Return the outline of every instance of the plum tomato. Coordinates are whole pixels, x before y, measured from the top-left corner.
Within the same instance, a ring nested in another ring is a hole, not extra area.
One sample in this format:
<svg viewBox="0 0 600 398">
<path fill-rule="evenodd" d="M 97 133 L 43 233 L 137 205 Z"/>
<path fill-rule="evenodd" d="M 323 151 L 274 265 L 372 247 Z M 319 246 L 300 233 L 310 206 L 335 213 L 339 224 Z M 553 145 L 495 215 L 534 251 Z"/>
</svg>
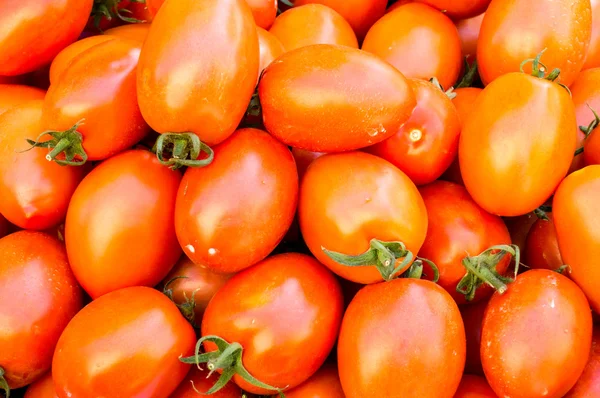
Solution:
<svg viewBox="0 0 600 398">
<path fill-rule="evenodd" d="M 546 213 L 548 220 L 540 219 L 536 220 L 529 231 L 526 239 L 523 260 L 524 258 L 524 264 L 531 268 L 537 269 L 540 268 L 552 270 L 557 270 L 564 264 L 562 260 L 558 244 L 556 232 L 554 225 L 552 213 Z"/>
<path fill-rule="evenodd" d="M 257 27 L 258 38 L 259 42 L 260 56 L 259 76 L 265 68 L 271 64 L 271 62 L 277 58 L 285 52 L 285 49 L 279 39 L 271 33 L 259 27 Z"/>
<path fill-rule="evenodd" d="M 12 108 L 17 107 L 34 100 L 43 100 L 45 96 L 45 91 L 37 88 L 15 84 L 0 84 L 0 115 Z"/>
<path fill-rule="evenodd" d="M 458 389 L 455 394 L 453 398 L 498 398 L 494 392 L 485 378 L 480 376 L 465 374 L 462 379 Z"/>
<path fill-rule="evenodd" d="M 600 329 L 594 329 L 592 340 L 592 345 L 589 359 L 585 368 L 581 376 L 575 385 L 563 398 L 586 398 L 600 396 Z"/>
<path fill-rule="evenodd" d="M 24 398 L 58 398 L 54 385 L 51 372 L 49 372 L 44 375 L 38 379 L 28 387 L 24 395 Z"/>
<path fill-rule="evenodd" d="M 345 398 L 340 381 L 336 364 L 325 364 L 312 376 L 306 381 L 297 387 L 285 392 L 286 398 Z"/>
</svg>

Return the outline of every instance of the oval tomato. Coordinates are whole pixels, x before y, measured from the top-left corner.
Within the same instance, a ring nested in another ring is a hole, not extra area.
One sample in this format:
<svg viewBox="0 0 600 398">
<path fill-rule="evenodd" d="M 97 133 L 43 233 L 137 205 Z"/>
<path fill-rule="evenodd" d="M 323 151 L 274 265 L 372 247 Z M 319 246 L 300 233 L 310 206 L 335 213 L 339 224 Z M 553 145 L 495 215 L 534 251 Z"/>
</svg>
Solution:
<svg viewBox="0 0 600 398">
<path fill-rule="evenodd" d="M 265 29 L 269 29 L 275 20 L 277 15 L 277 7 L 278 3 L 277 0 L 246 0 L 247 4 L 250 6 L 252 13 L 256 26 Z"/>
<path fill-rule="evenodd" d="M 582 130 L 586 130 L 595 119 L 594 111 L 600 112 L 600 90 L 598 86 L 600 83 L 600 67 L 582 71 L 577 77 L 570 87 L 572 100 L 575 106 L 577 122 L 577 148 L 581 148 L 584 144 L 586 140 L 586 133 Z M 574 171 L 584 167 L 586 155 L 576 155 L 572 163 L 570 171 Z"/>
<path fill-rule="evenodd" d="M 593 68 L 600 67 L 600 0 L 591 0 L 592 28 L 590 43 L 586 54 L 585 61 L 582 70 Z"/>
<path fill-rule="evenodd" d="M 198 398 L 200 392 L 208 391 L 217 381 L 218 379 L 217 375 L 208 373 L 210 372 L 206 369 L 201 369 L 193 365 L 188 374 L 181 383 L 174 393 L 169 396 L 169 398 Z M 242 392 L 238 386 L 232 382 L 230 382 L 217 392 L 209 396 L 212 398 L 243 398 Z"/>
<path fill-rule="evenodd" d="M 284 53 L 285 49 L 279 39 L 271 33 L 257 26 L 257 30 L 258 36 L 260 53 L 259 72 L 259 76 L 266 67 L 274 60 Z"/>
<path fill-rule="evenodd" d="M 24 394 L 24 398 L 58 398 L 54 385 L 51 372 L 48 372 L 43 376 L 29 386 Z"/>
<path fill-rule="evenodd" d="M 463 88 L 459 88 L 452 91 L 457 95 L 452 99 L 452 103 L 453 103 L 458 113 L 462 125 L 464 126 L 470 114 L 472 113 L 474 105 L 479 95 L 483 90 L 479 88 L 471 87 L 465 87 Z"/>
<path fill-rule="evenodd" d="M 482 366 L 480 353 L 482 324 L 484 315 L 488 303 L 487 300 L 459 306 L 465 330 L 466 340 L 466 353 L 465 372 L 470 374 L 479 375 L 484 375 Z"/>
<path fill-rule="evenodd" d="M 455 394 L 453 398 L 498 398 L 494 392 L 485 378 L 478 376 L 465 374 L 462 379 L 458 389 Z"/>
<path fill-rule="evenodd" d="M 19 231 L 0 239 L 0 315 L 3 327 L 0 342 L 0 366 L 4 371 L 4 377 L 11 389 L 25 386 L 36 380 L 50 369 L 53 352 L 63 330 L 82 305 L 82 293 L 70 269 L 64 247 L 59 241 L 44 233 L 28 231 Z"/>
<path fill-rule="evenodd" d="M 104 33 L 105 36 L 109 35 L 125 39 L 133 40 L 143 44 L 147 36 L 151 25 L 148 23 L 137 23 L 135 24 L 129 24 L 120 26 L 106 30 Z M 145 4 L 143 3 L 133 3 L 130 7 L 134 4 Z"/>
<path fill-rule="evenodd" d="M 426 5 L 417 3 L 411 3 L 401 6 L 385 15 L 370 29 L 362 45 L 362 49 L 377 55 L 394 66 L 408 77 L 428 80 L 433 77 L 437 78 L 443 87 L 448 88 L 456 82 L 462 67 L 461 41 L 454 23 L 442 13 Z"/>
<path fill-rule="evenodd" d="M 312 152 L 296 148 L 292 148 L 292 153 L 294 157 L 296 164 L 298 172 L 299 180 L 301 180 L 306 172 L 309 166 L 313 161 L 319 157 L 324 155 L 326 153 L 318 152 Z"/>
<path fill-rule="evenodd" d="M 429 5 L 443 12 L 453 19 L 462 19 L 475 17 L 483 13 L 487 8 L 491 1 L 492 0 L 418 0 L 421 2 Z"/>
<path fill-rule="evenodd" d="M 161 293 L 148 287 L 131 287 L 112 292 L 91 302 L 75 316 L 65 329 L 58 342 L 52 364 L 54 384 L 59 398 L 75 397 L 79 398 L 112 397 L 135 397 L 160 398 L 169 396 L 184 378 L 190 367 L 178 360 L 181 356 L 188 355 L 194 350 L 195 331 L 180 314 L 175 305 Z"/>
<path fill-rule="evenodd" d="M 538 218 L 533 212 L 521 216 L 515 217 L 505 217 L 504 220 L 507 227 L 511 236 L 511 239 L 514 244 L 519 247 L 521 253 L 525 253 L 525 246 L 527 237 L 531 228 Z"/>
<path fill-rule="evenodd" d="M 43 100 L 45 96 L 45 91 L 37 88 L 22 85 L 12 84 L 0 84 L 0 115 L 12 108 L 20 106 L 30 101 L 37 100 Z M 5 135 L 1 131 L 0 134 Z"/>
<path fill-rule="evenodd" d="M 477 45 L 480 31 L 485 13 L 471 18 L 459 20 L 455 23 L 456 25 L 461 42 L 462 54 L 470 65 L 476 60 L 477 50 Z"/>
<path fill-rule="evenodd" d="M 563 398 L 584 398 L 600 396 L 600 329 L 594 329 L 592 340 L 592 345 L 589 359 L 585 368 L 581 376 L 575 385 Z"/>
<path fill-rule="evenodd" d="M 549 220 L 538 219 L 532 226 L 527 236 L 524 252 L 524 264 L 531 268 L 541 268 L 555 270 L 564 265 L 560 253 L 556 233 L 552 216 L 552 213 L 547 213 Z"/>
<path fill-rule="evenodd" d="M 334 152 L 361 148 L 381 141 L 397 132 L 399 128 L 409 117 L 416 104 L 415 99 L 407 79 L 390 65 L 371 54 L 344 46 L 324 45 L 314 45 L 300 48 L 282 55 L 265 70 L 258 88 L 264 124 L 268 131 L 285 144 L 315 152 Z"/>
<path fill-rule="evenodd" d="M 326 364 L 306 381 L 297 387 L 285 392 L 286 398 L 345 398 L 340 381 L 338 373 L 337 366 L 333 364 Z"/>
<path fill-rule="evenodd" d="M 177 261 L 181 253 L 175 234 L 174 223 L 174 212 L 176 195 L 181 178 L 180 174 L 160 165 L 152 153 L 144 150 L 131 150 L 114 157 L 100 164 L 83 180 L 73 195 L 68 211 L 65 226 L 65 239 L 71 267 L 79 282 L 93 299 L 111 291 L 130 286 L 154 286 L 162 280 Z"/>
<path fill-rule="evenodd" d="M 584 163 L 587 165 L 596 165 L 600 164 L 600 135 L 595 129 L 587 138 L 584 143 L 584 154 L 583 152 Z"/>
<path fill-rule="evenodd" d="M 571 389 L 581 375 L 589 356 L 592 333 L 592 318 L 588 303 L 582 291 L 569 279 L 553 271 L 547 270 L 530 270 L 518 276 L 505 293 L 493 295 L 485 312 L 482 329 L 481 355 L 484 372 L 492 388 L 498 396 L 561 398 Z"/>
<path fill-rule="evenodd" d="M 63 72 L 69 67 L 71 63 L 77 59 L 86 51 L 100 44 L 114 39 L 114 37 L 109 35 L 98 35 L 94 36 L 91 36 L 77 41 L 64 48 L 52 61 L 49 72 L 49 79 L 51 84 L 57 82 Z"/>
</svg>

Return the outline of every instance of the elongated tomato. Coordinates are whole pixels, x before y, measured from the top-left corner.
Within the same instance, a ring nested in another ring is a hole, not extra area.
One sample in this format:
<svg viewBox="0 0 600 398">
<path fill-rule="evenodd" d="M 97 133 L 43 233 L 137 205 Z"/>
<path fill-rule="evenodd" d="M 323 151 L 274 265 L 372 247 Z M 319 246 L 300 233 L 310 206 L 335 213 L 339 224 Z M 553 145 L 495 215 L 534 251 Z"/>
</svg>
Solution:
<svg viewBox="0 0 600 398">
<path fill-rule="evenodd" d="M 148 23 L 138 23 L 134 24 L 128 24 L 109 29 L 107 29 L 103 34 L 113 36 L 136 41 L 140 43 L 144 43 L 149 31 L 151 25 Z M 136 4 L 144 4 L 142 3 L 132 3 L 130 7 Z"/>
<path fill-rule="evenodd" d="M 583 70 L 593 68 L 600 67 L 600 0 L 591 0 L 592 24 L 592 32 L 590 42 L 583 67 Z"/>
<path fill-rule="evenodd" d="M 45 96 L 45 91 L 37 88 L 22 85 L 12 84 L 0 84 L 0 115 L 1 115 L 8 110 L 14 107 L 20 106 L 25 103 L 34 100 L 43 100 Z"/>
<path fill-rule="evenodd" d="M 50 66 L 49 75 L 50 83 L 57 82 L 60 76 L 68 66 L 84 52 L 92 48 L 101 43 L 114 39 L 114 36 L 104 35 L 97 35 L 95 36 L 91 36 L 77 41 L 64 48 L 53 60 Z"/>
<path fill-rule="evenodd" d="M 592 342 L 592 346 L 588 362 L 581 376 L 575 385 L 563 398 L 584 398 L 600 396 L 600 329 L 595 328 L 593 333 Z"/>
<path fill-rule="evenodd" d="M 28 387 L 25 393 L 24 398 L 58 398 L 55 389 L 51 373 L 50 371 L 33 383 Z"/>
<path fill-rule="evenodd" d="M 531 227 L 526 239 L 523 260 L 524 264 L 531 268 L 541 268 L 555 270 L 562 266 L 563 262 L 560 254 L 552 213 L 547 213 L 548 220 L 538 219 Z"/>
<path fill-rule="evenodd" d="M 271 33 L 259 27 L 257 27 L 258 38 L 259 42 L 260 54 L 260 61 L 259 74 L 275 59 L 285 52 L 285 49 L 279 39 Z"/>
<path fill-rule="evenodd" d="M 297 387 L 285 392 L 286 398 L 305 398 L 309 397 L 314 398 L 345 398 L 338 374 L 337 366 L 333 364 L 325 364 L 309 379 Z"/>
</svg>

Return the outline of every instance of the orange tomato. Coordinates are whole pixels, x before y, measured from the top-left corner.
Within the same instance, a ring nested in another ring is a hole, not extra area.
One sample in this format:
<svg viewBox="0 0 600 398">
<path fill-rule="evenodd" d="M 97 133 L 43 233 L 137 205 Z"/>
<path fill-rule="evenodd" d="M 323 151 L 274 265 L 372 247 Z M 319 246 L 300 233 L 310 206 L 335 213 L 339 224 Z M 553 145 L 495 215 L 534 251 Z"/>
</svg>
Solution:
<svg viewBox="0 0 600 398">
<path fill-rule="evenodd" d="M 151 15 L 156 16 L 157 13 L 160 8 L 165 1 L 166 0 L 145 0 L 146 5 Z"/>
<path fill-rule="evenodd" d="M 456 21 L 456 25 L 461 42 L 462 54 L 471 65 L 476 60 L 477 50 L 477 45 L 480 31 L 485 13 L 471 18 Z"/>
<path fill-rule="evenodd" d="M 583 152 L 584 163 L 587 165 L 593 165 L 600 164 L 600 134 L 595 130 L 586 138 L 584 145 L 584 154 Z"/>
<path fill-rule="evenodd" d="M 37 88 L 22 85 L 12 84 L 0 84 L 0 115 L 12 108 L 20 106 L 32 100 L 43 100 L 45 96 L 45 91 Z"/>
<path fill-rule="evenodd" d="M 73 61 L 77 59 L 86 51 L 100 44 L 114 39 L 114 36 L 102 35 L 95 36 L 91 36 L 75 42 L 64 48 L 52 61 L 49 72 L 49 79 L 51 84 L 57 82 L 60 76 L 70 65 Z"/>
<path fill-rule="evenodd" d="M 445 13 L 451 18 L 460 20 L 461 19 L 471 18 L 483 14 L 492 0 L 418 0 L 419 2 L 427 4 Z"/>
<path fill-rule="evenodd" d="M 600 0 L 590 0 L 591 6 L 592 30 L 590 43 L 588 48 L 583 67 L 582 70 L 593 68 L 600 67 Z"/>
<path fill-rule="evenodd" d="M 246 0 L 252 11 L 252 14 L 257 27 L 265 29 L 269 29 L 275 20 L 277 15 L 277 0 Z"/>
<path fill-rule="evenodd" d="M 55 389 L 51 373 L 50 371 L 29 386 L 24 394 L 24 398 L 58 398 Z"/>
<path fill-rule="evenodd" d="M 585 368 L 581 376 L 575 385 L 563 398 L 587 398 L 600 396 L 600 329 L 595 328 L 593 333 L 591 350 L 589 359 Z"/>
<path fill-rule="evenodd" d="M 498 398 L 494 392 L 489 385 L 487 381 L 484 377 L 472 375 L 464 374 L 460 384 L 453 398 Z"/>
<path fill-rule="evenodd" d="M 259 64 L 259 76 L 265 68 L 271 64 L 271 62 L 277 58 L 285 52 L 285 49 L 279 39 L 271 33 L 257 26 L 257 29 L 259 44 L 260 59 Z"/>
<path fill-rule="evenodd" d="M 169 398 L 198 398 L 199 392 L 203 392 L 207 391 L 217 382 L 218 378 L 217 374 L 213 374 L 209 375 L 208 369 L 201 369 L 193 365 L 189 372 L 174 393 L 169 396 Z M 210 395 L 211 398 L 243 398 L 242 392 L 238 386 L 232 382 L 229 382 L 219 391 Z"/>
<path fill-rule="evenodd" d="M 482 89 L 473 87 L 466 87 L 464 88 L 459 88 L 452 91 L 457 95 L 452 99 L 452 103 L 453 103 L 458 113 L 462 125 L 464 126 L 469 116 L 472 112 L 474 108 L 473 108 L 477 98 L 482 91 Z"/>
<path fill-rule="evenodd" d="M 595 118 L 592 108 L 595 112 L 600 112 L 600 88 L 597 87 L 600 82 L 600 67 L 582 71 L 577 77 L 570 87 L 571 95 L 575 108 L 577 122 L 577 126 L 587 128 Z M 572 172 L 585 166 L 585 149 L 583 154 L 576 155 L 572 163 L 570 170 Z M 577 148 L 581 148 L 584 144 L 586 140 L 586 135 L 579 127 L 577 130 Z"/>
<path fill-rule="evenodd" d="M 315 159 L 325 154 L 320 152 L 312 152 L 296 148 L 292 148 L 292 153 L 294 157 L 296 164 L 300 182 L 309 166 Z"/>
<path fill-rule="evenodd" d="M 325 364 L 312 376 L 306 381 L 297 387 L 285 392 L 286 398 L 345 398 L 340 381 L 338 373 L 337 366 L 333 364 Z"/>
<path fill-rule="evenodd" d="M 523 260 L 524 264 L 531 268 L 541 268 L 545 269 L 556 270 L 564 264 L 559 250 L 557 238 L 553 220 L 552 213 L 547 213 L 549 220 L 538 219 L 534 223 L 528 233 L 525 245 Z"/>
<path fill-rule="evenodd" d="M 138 23 L 136 24 L 128 24 L 109 29 L 104 32 L 104 35 L 116 36 L 124 39 L 128 39 L 136 41 L 143 44 L 148 34 L 151 25 L 148 23 Z M 144 4 L 142 3 L 131 3 L 134 4 Z"/>
</svg>

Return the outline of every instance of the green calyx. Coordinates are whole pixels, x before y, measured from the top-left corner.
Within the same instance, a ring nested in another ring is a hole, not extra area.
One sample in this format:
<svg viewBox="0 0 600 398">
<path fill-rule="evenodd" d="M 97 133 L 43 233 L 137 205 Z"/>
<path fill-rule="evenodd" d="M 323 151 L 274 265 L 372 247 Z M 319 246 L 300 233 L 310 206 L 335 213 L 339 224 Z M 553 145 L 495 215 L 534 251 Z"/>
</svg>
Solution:
<svg viewBox="0 0 600 398">
<path fill-rule="evenodd" d="M 10 388 L 8 384 L 8 383 L 4 377 L 5 372 L 3 368 L 0 367 L 0 389 L 4 390 L 5 392 L 6 398 L 9 398 L 10 396 Z"/>
<path fill-rule="evenodd" d="M 444 88 L 436 77 L 434 77 L 429 80 L 430 84 L 431 83 L 436 87 L 446 94 L 449 99 L 454 99 L 457 95 L 454 91 L 454 87 L 449 88 L 451 89 L 445 90 Z"/>
<path fill-rule="evenodd" d="M 399 276 L 399 278 L 403 278 L 420 279 L 424 276 L 430 276 L 425 274 L 424 273 L 424 263 L 427 263 L 431 269 L 433 273 L 431 280 L 436 284 L 439 280 L 439 270 L 437 266 L 431 261 L 423 258 L 417 257 L 417 258 L 406 271 Z"/>
<path fill-rule="evenodd" d="M 184 292 L 184 302 L 180 303 L 176 302 L 173 297 L 173 290 L 169 286 L 175 281 L 181 279 L 186 279 L 189 277 L 183 276 L 177 276 L 168 281 L 164 286 L 163 292 L 176 306 L 180 311 L 183 316 L 187 319 L 194 328 L 198 328 L 200 326 L 196 324 L 196 314 L 195 310 L 196 306 L 195 295 L 199 289 L 193 291 L 191 297 L 188 297 Z"/>
<path fill-rule="evenodd" d="M 556 80 L 559 78 L 561 72 L 559 68 L 555 68 L 548 73 L 548 67 L 541 62 L 540 60 L 542 56 L 547 49 L 543 49 L 535 58 L 525 60 L 521 63 L 520 68 L 521 72 L 525 73 L 523 68 L 527 63 L 532 62 L 532 71 L 531 75 L 535 77 L 547 80 L 558 84 L 562 87 L 571 95 L 570 89 L 565 85 Z"/>
<path fill-rule="evenodd" d="M 600 118 L 596 111 L 588 104 L 586 104 L 593 114 L 594 115 L 594 119 L 590 122 L 588 126 L 579 126 L 579 130 L 584 133 L 586 138 L 600 125 Z M 582 146 L 575 151 L 574 156 L 576 156 L 584 152 L 584 147 Z"/>
<path fill-rule="evenodd" d="M 478 76 L 478 65 L 476 59 L 471 66 L 465 57 L 464 62 L 465 73 L 459 84 L 455 86 L 456 89 L 461 88 L 472 87 L 475 80 Z"/>
<path fill-rule="evenodd" d="M 77 130 L 83 123 L 82 119 L 68 130 L 64 131 L 46 131 L 40 134 L 35 141 L 28 139 L 27 142 L 32 146 L 23 152 L 28 151 L 36 147 L 43 148 L 48 148 L 49 152 L 46 156 L 47 161 L 53 161 L 62 166 L 79 166 L 85 164 L 88 158 L 87 154 L 83 148 L 83 135 Z M 39 142 L 44 136 L 51 136 L 50 140 Z M 64 154 L 64 159 L 61 155 L 59 159 L 60 154 Z"/>
<path fill-rule="evenodd" d="M 549 218 L 547 214 L 548 213 L 552 212 L 552 207 L 550 206 L 543 205 L 541 206 L 540 206 L 534 210 L 534 214 L 540 219 L 545 221 L 549 221 Z"/>
<path fill-rule="evenodd" d="M 217 336 L 204 336 L 198 340 L 195 350 L 195 355 L 188 357 L 180 358 L 180 361 L 187 364 L 193 364 L 199 367 L 203 364 L 206 364 L 209 371 L 209 376 L 218 370 L 221 370 L 221 375 L 215 384 L 206 392 L 199 392 L 205 395 L 214 394 L 225 386 L 232 378 L 236 374 L 244 380 L 255 387 L 267 390 L 279 395 L 280 398 L 286 398 L 282 389 L 274 387 L 260 381 L 252 376 L 244 367 L 242 361 L 243 347 L 238 343 L 229 343 L 222 338 Z M 217 347 L 216 351 L 200 353 L 202 345 L 205 341 L 214 343 Z"/>
<path fill-rule="evenodd" d="M 210 164 L 214 158 L 214 151 L 200 140 L 195 133 L 187 132 L 185 133 L 166 133 L 159 136 L 153 149 L 160 163 L 175 170 L 181 167 L 204 167 Z M 201 153 L 205 153 L 209 156 L 204 159 L 198 159 Z M 165 153 L 170 153 L 172 157 L 165 157 Z"/>
<path fill-rule="evenodd" d="M 91 16 L 95 27 L 100 30 L 100 23 L 103 18 L 110 21 L 114 18 L 117 18 L 125 22 L 132 23 L 140 23 L 147 22 L 130 17 L 124 14 L 132 14 L 132 12 L 126 8 L 118 7 L 122 0 L 94 0 Z M 145 0 L 130 0 L 134 3 L 145 3 Z"/>
</svg>

